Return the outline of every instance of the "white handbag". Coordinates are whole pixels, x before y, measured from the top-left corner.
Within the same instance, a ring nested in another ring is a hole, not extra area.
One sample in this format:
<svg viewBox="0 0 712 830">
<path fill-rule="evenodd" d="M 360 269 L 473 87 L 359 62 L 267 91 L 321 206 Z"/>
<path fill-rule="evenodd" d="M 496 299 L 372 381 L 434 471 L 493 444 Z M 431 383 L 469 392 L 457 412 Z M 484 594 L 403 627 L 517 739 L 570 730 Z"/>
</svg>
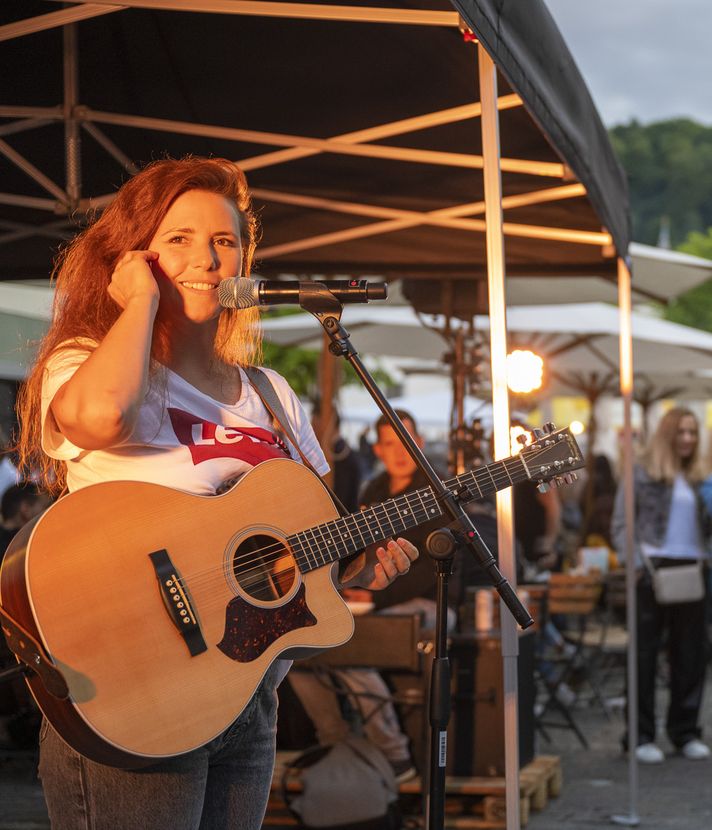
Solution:
<svg viewBox="0 0 712 830">
<path fill-rule="evenodd" d="M 676 566 L 667 566 L 654 568 L 648 557 L 644 555 L 645 563 L 650 572 L 656 601 L 662 605 L 678 604 L 699 601 L 705 597 L 705 586 L 703 566 L 702 561 L 694 563 Z"/>
</svg>

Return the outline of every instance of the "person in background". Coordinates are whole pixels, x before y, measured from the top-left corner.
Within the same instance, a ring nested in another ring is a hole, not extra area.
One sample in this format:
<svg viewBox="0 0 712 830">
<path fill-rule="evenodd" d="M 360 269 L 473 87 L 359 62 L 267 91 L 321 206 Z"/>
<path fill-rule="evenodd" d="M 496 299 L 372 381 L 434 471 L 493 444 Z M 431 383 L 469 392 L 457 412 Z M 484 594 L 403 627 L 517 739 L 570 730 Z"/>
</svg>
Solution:
<svg viewBox="0 0 712 830">
<path fill-rule="evenodd" d="M 636 756 L 641 763 L 662 763 L 666 755 L 656 742 L 656 693 L 658 654 L 666 632 L 669 664 L 669 701 L 666 723 L 667 735 L 677 751 L 689 760 L 702 760 L 710 757 L 710 749 L 701 739 L 700 714 L 707 661 L 707 642 L 705 620 L 706 599 L 663 606 L 656 600 L 651 577 L 642 557 L 648 557 L 653 567 L 676 567 L 705 560 L 712 527 L 710 515 L 700 494 L 703 473 L 699 450 L 699 425 L 695 416 L 689 409 L 674 407 L 662 417 L 641 461 L 634 469 L 635 514 L 634 523 L 634 553 L 638 570 L 637 590 L 638 738 Z M 625 530 L 624 488 L 618 486 L 611 524 L 611 537 L 620 560 L 625 558 Z"/>
<path fill-rule="evenodd" d="M 363 479 L 363 470 L 359 453 L 352 449 L 346 440 L 340 433 L 341 418 L 335 406 L 331 410 L 332 416 L 329 423 L 322 423 L 321 408 L 318 401 L 314 407 L 312 414 L 312 425 L 316 433 L 320 438 L 323 445 L 331 447 L 331 464 L 333 471 L 333 490 L 346 509 L 350 512 L 354 512 L 359 509 L 359 493 Z"/>
<path fill-rule="evenodd" d="M 561 530 L 561 504 L 557 489 L 552 487 L 542 494 L 533 481 L 524 481 L 513 486 L 514 532 L 522 558 L 525 571 L 534 569 L 536 573 L 561 569 L 561 557 L 558 544 Z"/>
<path fill-rule="evenodd" d="M 365 736 L 381 750 L 390 763 L 398 782 L 403 782 L 415 776 L 417 772 L 409 750 L 409 740 L 401 728 L 387 684 L 379 673 L 372 669 L 348 669 L 333 672 L 340 687 L 356 702 L 361 715 Z M 346 601 L 372 604 L 374 611 L 381 614 L 420 614 L 422 627 L 429 630 L 435 628 L 435 611 L 436 571 L 428 555 L 421 555 L 413 564 L 407 579 L 400 580 L 400 585 L 375 593 L 365 590 L 351 589 L 344 592 Z M 381 502 L 428 485 L 428 481 L 418 468 L 384 415 L 376 422 L 377 439 L 373 446 L 374 453 L 383 465 L 384 471 L 367 483 L 361 495 L 361 502 L 364 507 Z M 349 734 L 350 724 L 343 716 L 338 697 L 333 688 L 308 671 L 294 671 L 289 682 L 315 727 L 318 742 L 325 746 L 343 739 Z M 443 519 L 435 519 L 403 534 L 422 551 L 425 547 L 425 540 L 430 532 L 443 524 Z M 395 411 L 420 448 L 424 443 L 412 416 L 404 410 Z M 449 608 L 449 628 L 454 627 L 457 613 Z M 452 595 L 458 595 L 456 586 Z"/>
<path fill-rule="evenodd" d="M 0 440 L 2 448 L 0 451 L 0 497 L 10 487 L 20 482 L 21 476 L 14 462 L 10 451 L 8 448 L 8 443 L 2 429 L 0 427 Z"/>
<path fill-rule="evenodd" d="M 220 281 L 249 274 L 257 238 L 257 224 L 243 172 L 229 159 L 191 157 L 155 161 L 126 181 L 101 216 L 63 249 L 57 264 L 54 316 L 20 398 L 22 469 L 40 470 L 41 483 L 54 493 L 117 480 L 162 484 L 207 497 L 266 459 L 298 459 L 297 450 L 281 438 L 245 370 L 261 359 L 258 309 L 224 309 L 217 298 Z M 40 776 L 54 830 L 74 830 L 79 827 L 166 830 L 260 830 L 271 784 L 275 753 L 277 689 L 291 662 L 275 659 L 239 717 L 205 745 L 137 770 L 117 768 L 88 759 L 67 744 L 46 720 L 40 734 Z M 409 568 L 418 551 L 406 540 L 392 540 L 359 553 L 339 575 L 344 587 L 360 586 L 380 590 Z M 279 373 L 266 370 L 298 443 L 320 475 L 329 469 L 299 399 Z M 102 647 L 90 639 L 86 649 Z"/>
<path fill-rule="evenodd" d="M 359 434 L 358 445 L 358 449 L 363 471 L 365 477 L 371 477 L 377 464 L 377 459 L 371 443 L 369 439 L 369 428 L 368 426 Z"/>
<path fill-rule="evenodd" d="M 36 744 L 39 730 L 40 718 L 37 708 L 25 683 L 18 678 L 0 685 L 0 746 L 4 743 L 14 749 L 27 749 Z M 22 526 L 45 510 L 50 505 L 50 499 L 35 483 L 23 481 L 6 489 L 0 501 L 0 512 L 2 519 L 0 526 L 0 563 L 4 556 L 8 545 Z M 4 669 L 17 665 L 17 661 L 5 642 L 4 638 L 0 637 L 0 668 Z"/>
<path fill-rule="evenodd" d="M 0 561 L 8 545 L 17 532 L 29 521 L 47 508 L 51 502 L 48 495 L 40 489 L 38 485 L 29 481 L 22 481 L 18 484 L 12 485 L 4 492 L 0 501 L 0 512 L 1 516 L 0 531 Z"/>
<path fill-rule="evenodd" d="M 590 485 L 591 489 L 585 488 L 581 496 L 581 505 L 583 520 L 581 537 L 584 545 L 605 545 L 612 548 L 612 541 L 610 537 L 610 528 L 617 486 L 611 463 L 606 455 L 596 454 L 593 460 L 593 468 Z"/>
</svg>

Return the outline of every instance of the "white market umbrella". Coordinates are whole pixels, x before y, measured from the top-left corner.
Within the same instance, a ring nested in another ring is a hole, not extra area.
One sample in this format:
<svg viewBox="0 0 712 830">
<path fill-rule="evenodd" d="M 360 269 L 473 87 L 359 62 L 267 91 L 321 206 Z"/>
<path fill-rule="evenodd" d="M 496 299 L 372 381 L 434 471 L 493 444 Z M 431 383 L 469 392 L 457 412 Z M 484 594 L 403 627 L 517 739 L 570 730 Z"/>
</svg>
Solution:
<svg viewBox="0 0 712 830">
<path fill-rule="evenodd" d="M 44 280 L 41 286 L 29 281 L 25 283 L 0 282 L 0 379 L 19 380 L 25 376 L 34 356 L 32 345 L 44 335 L 51 316 L 51 308 L 53 297 L 53 291 Z"/>
<path fill-rule="evenodd" d="M 606 372 L 616 369 L 618 361 L 618 309 L 603 303 L 579 303 L 547 306 L 513 306 L 507 310 L 507 326 L 511 347 L 526 345 L 541 354 L 558 374 L 573 372 Z M 443 335 L 445 320 L 442 315 L 419 315 L 409 306 L 346 306 L 341 322 L 351 334 L 352 342 L 362 356 L 385 356 L 439 360 L 449 346 Z M 712 334 L 638 312 L 632 314 L 634 362 L 636 372 L 660 375 L 668 371 L 672 373 L 702 371 L 712 366 Z M 263 320 L 265 339 L 278 344 L 320 349 L 322 328 L 309 313 Z M 484 333 L 488 331 L 488 317 L 477 315 L 474 329 Z M 453 328 L 461 324 L 454 320 Z"/>
<path fill-rule="evenodd" d="M 712 278 L 712 260 L 680 252 L 643 244 L 632 241 L 628 251 L 631 262 L 633 276 L 632 289 L 634 302 L 652 300 L 667 302 L 694 287 Z M 616 280 L 601 277 L 561 276 L 536 277 L 508 276 L 506 282 L 508 306 L 540 304 L 548 305 L 570 302 L 594 302 L 617 303 L 618 291 Z"/>
</svg>

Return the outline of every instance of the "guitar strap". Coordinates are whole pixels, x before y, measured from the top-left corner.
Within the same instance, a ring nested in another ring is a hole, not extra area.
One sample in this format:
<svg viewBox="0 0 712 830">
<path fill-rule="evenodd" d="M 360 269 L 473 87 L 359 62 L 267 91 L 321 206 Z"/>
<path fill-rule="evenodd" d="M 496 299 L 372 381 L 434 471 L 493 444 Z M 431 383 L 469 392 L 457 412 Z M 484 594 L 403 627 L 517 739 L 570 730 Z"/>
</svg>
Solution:
<svg viewBox="0 0 712 830">
<path fill-rule="evenodd" d="M 268 376 L 257 367 L 249 366 L 244 369 L 250 381 L 276 425 L 296 448 L 305 466 L 315 474 L 329 493 L 342 516 L 348 515 L 349 512 L 335 493 L 321 477 L 301 449 L 294 435 L 280 400 Z"/>
</svg>

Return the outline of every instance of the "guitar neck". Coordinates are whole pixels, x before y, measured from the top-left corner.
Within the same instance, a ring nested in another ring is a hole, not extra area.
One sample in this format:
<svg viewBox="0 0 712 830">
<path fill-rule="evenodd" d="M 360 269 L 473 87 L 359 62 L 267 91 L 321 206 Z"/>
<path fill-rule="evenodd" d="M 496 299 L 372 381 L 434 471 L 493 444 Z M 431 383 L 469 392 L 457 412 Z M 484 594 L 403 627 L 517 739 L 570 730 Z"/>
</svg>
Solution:
<svg viewBox="0 0 712 830">
<path fill-rule="evenodd" d="M 305 573 L 349 556 L 372 544 L 398 535 L 444 514 L 432 489 L 428 486 L 396 497 L 363 510 L 296 533 L 288 539 L 301 572 Z M 530 477 L 525 462 L 517 456 L 481 467 L 445 481 L 446 489 L 464 491 L 464 500 L 480 499 Z"/>
</svg>

